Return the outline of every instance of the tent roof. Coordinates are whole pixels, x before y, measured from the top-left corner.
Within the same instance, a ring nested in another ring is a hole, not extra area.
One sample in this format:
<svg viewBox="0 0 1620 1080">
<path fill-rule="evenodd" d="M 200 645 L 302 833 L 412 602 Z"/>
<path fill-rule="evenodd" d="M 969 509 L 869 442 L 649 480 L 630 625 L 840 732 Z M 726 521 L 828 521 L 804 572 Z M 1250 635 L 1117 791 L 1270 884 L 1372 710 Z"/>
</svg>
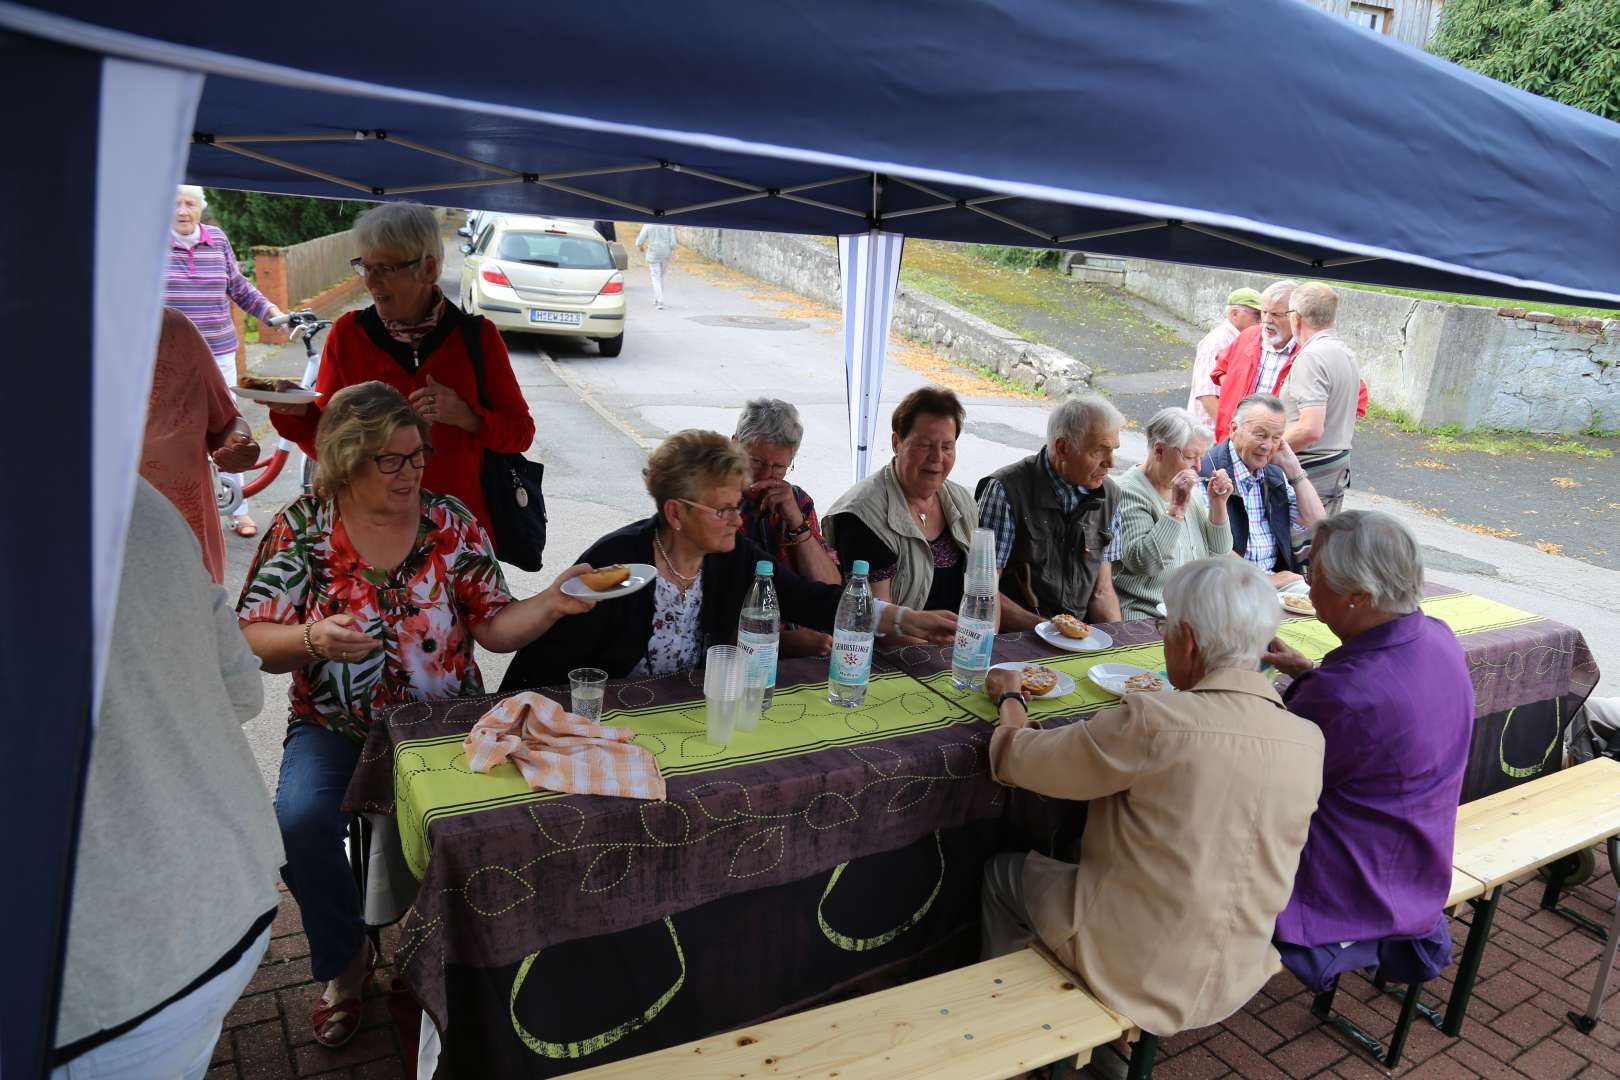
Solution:
<svg viewBox="0 0 1620 1080">
<path fill-rule="evenodd" d="M 1097 0 L 1084 4 L 970 0 L 944 8 L 917 0 L 834 0 L 764 9 L 724 2 L 379 7 L 354 0 L 330 0 L 276 26 L 264 8 L 235 4 L 196 13 L 98 0 L 61 0 L 31 8 L 0 2 L 0 23 L 110 52 L 209 72 L 188 177 L 201 184 L 327 197 L 412 198 L 439 205 L 828 234 L 878 227 L 936 239 L 1062 247 L 1207 265 L 1533 298 L 1558 295 L 1620 302 L 1620 126 L 1487 79 L 1292 0 L 1249 0 L 1241 14 L 1223 0 Z M 246 136 L 324 136 L 320 142 L 228 141 Z M 241 151 L 277 158 L 328 177 L 299 173 Z"/>
</svg>

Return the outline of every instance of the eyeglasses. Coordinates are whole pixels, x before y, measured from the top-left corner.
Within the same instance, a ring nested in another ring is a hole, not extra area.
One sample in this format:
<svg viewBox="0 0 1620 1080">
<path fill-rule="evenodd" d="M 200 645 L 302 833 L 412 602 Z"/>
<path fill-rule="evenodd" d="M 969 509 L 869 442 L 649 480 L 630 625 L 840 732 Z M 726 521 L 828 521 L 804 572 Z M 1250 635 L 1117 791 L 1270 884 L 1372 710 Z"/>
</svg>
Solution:
<svg viewBox="0 0 1620 1080">
<path fill-rule="evenodd" d="M 1261 311 L 1260 315 L 1262 319 L 1285 319 L 1288 315 L 1292 313 L 1292 309 L 1281 312 L 1275 312 Z"/>
<path fill-rule="evenodd" d="M 415 266 L 421 262 L 424 257 L 420 256 L 409 261 L 397 264 L 366 264 L 362 258 L 357 257 L 350 260 L 349 264 L 354 273 L 362 278 L 373 277 L 386 277 L 398 272 Z"/>
<path fill-rule="evenodd" d="M 373 455 L 372 459 L 377 465 L 380 472 L 385 475 L 393 475 L 399 473 L 408 461 L 414 469 L 423 470 L 435 451 L 431 446 L 424 444 L 409 454 L 395 453 L 384 453 Z"/>
<path fill-rule="evenodd" d="M 716 518 L 723 522 L 740 522 L 742 518 L 742 509 L 740 505 L 719 508 L 711 507 L 693 500 L 685 499 L 678 499 L 678 501 L 688 505 L 714 514 Z"/>
<path fill-rule="evenodd" d="M 771 477 L 781 479 L 793 471 L 794 464 L 790 463 L 784 466 L 772 464 L 761 459 L 750 456 L 749 460 L 754 472 L 767 471 Z"/>
</svg>

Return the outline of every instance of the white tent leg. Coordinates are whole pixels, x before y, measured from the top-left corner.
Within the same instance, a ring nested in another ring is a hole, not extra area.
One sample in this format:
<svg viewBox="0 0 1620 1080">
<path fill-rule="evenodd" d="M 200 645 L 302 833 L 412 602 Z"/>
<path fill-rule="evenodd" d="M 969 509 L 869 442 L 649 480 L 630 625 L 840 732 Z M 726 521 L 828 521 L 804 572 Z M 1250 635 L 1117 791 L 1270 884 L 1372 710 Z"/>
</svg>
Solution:
<svg viewBox="0 0 1620 1080">
<path fill-rule="evenodd" d="M 860 481 L 869 473 L 870 454 L 876 438 L 880 397 L 904 239 L 903 234 L 875 231 L 839 236 L 847 400 L 853 480 Z"/>
<path fill-rule="evenodd" d="M 98 714 L 102 681 L 140 455 L 159 328 L 168 232 L 172 221 L 176 187 L 183 179 L 203 76 L 189 72 L 110 58 L 104 61 L 98 127 L 95 249 L 93 254 L 92 407 L 92 495 L 93 666 L 92 723 Z"/>
</svg>

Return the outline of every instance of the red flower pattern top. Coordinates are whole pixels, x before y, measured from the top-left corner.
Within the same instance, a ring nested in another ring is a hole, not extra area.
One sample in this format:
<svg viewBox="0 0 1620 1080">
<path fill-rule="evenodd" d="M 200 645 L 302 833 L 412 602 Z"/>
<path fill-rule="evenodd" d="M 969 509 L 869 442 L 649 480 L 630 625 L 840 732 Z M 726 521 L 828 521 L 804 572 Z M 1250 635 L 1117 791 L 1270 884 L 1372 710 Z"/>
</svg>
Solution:
<svg viewBox="0 0 1620 1080">
<path fill-rule="evenodd" d="M 470 628 L 494 616 L 512 601 L 491 541 L 465 506 L 454 498 L 422 491 L 422 514 L 415 546 L 391 573 L 372 568 L 352 547 L 333 500 L 305 494 L 287 507 L 275 520 L 260 545 L 237 606 L 240 620 L 298 625 L 315 622 L 342 611 L 356 617 L 361 630 L 384 643 L 381 649 L 353 664 L 319 659 L 293 671 L 289 720 L 316 723 L 363 743 L 376 710 L 413 701 L 482 694 L 482 679 L 474 658 Z"/>
</svg>

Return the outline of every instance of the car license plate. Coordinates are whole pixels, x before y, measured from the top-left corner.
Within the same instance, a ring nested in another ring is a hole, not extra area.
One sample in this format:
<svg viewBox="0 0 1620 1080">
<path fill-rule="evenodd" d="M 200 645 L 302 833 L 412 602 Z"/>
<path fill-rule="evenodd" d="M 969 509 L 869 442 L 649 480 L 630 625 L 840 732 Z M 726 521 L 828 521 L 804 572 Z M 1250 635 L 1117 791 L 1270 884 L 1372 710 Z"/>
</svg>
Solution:
<svg viewBox="0 0 1620 1080">
<path fill-rule="evenodd" d="M 582 322 L 582 315 L 577 312 L 565 312 L 541 310 L 531 310 L 531 322 L 573 326 L 580 326 Z"/>
</svg>

